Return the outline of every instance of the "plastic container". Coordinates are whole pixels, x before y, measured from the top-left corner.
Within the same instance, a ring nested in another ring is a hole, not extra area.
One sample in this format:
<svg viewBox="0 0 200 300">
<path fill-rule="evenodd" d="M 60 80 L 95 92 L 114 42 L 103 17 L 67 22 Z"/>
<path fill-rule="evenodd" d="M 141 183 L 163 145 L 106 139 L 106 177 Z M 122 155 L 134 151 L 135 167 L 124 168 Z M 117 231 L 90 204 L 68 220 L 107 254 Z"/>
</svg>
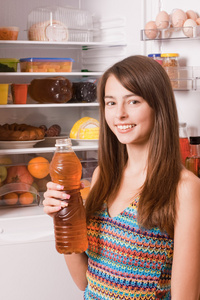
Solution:
<svg viewBox="0 0 200 300">
<path fill-rule="evenodd" d="M 20 68 L 21 72 L 71 72 L 72 70 L 72 65 L 74 61 L 72 58 L 22 58 L 18 61 L 20 61 Z"/>
<path fill-rule="evenodd" d="M 27 100 L 28 84 L 12 84 L 11 87 L 11 91 L 14 105 L 15 104 L 26 104 Z"/>
<path fill-rule="evenodd" d="M 19 28 L 17 27 L 0 27 L 0 40 L 17 40 L 19 31 Z"/>
<path fill-rule="evenodd" d="M 181 154 L 182 164 L 185 165 L 186 156 L 187 158 L 190 154 L 190 147 L 188 135 L 187 128 L 187 123 L 179 123 L 179 138 L 180 150 Z"/>
<path fill-rule="evenodd" d="M 82 173 L 82 166 L 80 161 L 73 150 L 71 146 L 71 139 L 57 139 L 56 142 L 56 150 L 50 164 L 50 174 L 52 181 L 56 183 L 64 186 L 64 191 L 70 195 L 70 200 L 64 200 L 67 204 L 67 206 L 63 208 L 54 215 L 54 227 L 56 246 L 57 251 L 64 254 L 79 253 L 85 252 L 88 246 L 86 221 L 85 210 L 83 205 L 83 201 L 80 192 L 80 181 Z"/>
<path fill-rule="evenodd" d="M 0 105 L 6 105 L 8 100 L 8 94 L 9 84 L 0 84 Z"/>
<path fill-rule="evenodd" d="M 178 53 L 164 53 L 160 55 L 163 59 L 163 61 L 162 65 L 165 69 L 171 81 L 172 87 L 175 89 L 179 88 L 179 83 L 177 79 L 179 79 L 179 73 L 178 66 L 179 68 L 179 63 L 178 59 L 179 55 Z"/>
<path fill-rule="evenodd" d="M 17 72 L 17 67 L 19 60 L 14 58 L 0 58 L 0 72 Z"/>
<path fill-rule="evenodd" d="M 93 39 L 93 22 L 91 13 L 87 11 L 65 7 L 53 6 L 41 7 L 37 8 L 31 12 L 28 16 L 28 40 L 49 41 L 59 41 L 63 42 L 68 41 L 87 42 L 91 42 Z"/>
<path fill-rule="evenodd" d="M 186 168 L 191 171 L 197 176 L 200 178 L 200 136 L 193 136 L 195 137 L 190 137 L 190 156 L 186 158 Z"/>
<path fill-rule="evenodd" d="M 148 54 L 148 57 L 150 57 L 156 61 L 160 64 L 162 65 L 162 58 L 160 53 L 151 53 L 153 54 Z"/>
</svg>

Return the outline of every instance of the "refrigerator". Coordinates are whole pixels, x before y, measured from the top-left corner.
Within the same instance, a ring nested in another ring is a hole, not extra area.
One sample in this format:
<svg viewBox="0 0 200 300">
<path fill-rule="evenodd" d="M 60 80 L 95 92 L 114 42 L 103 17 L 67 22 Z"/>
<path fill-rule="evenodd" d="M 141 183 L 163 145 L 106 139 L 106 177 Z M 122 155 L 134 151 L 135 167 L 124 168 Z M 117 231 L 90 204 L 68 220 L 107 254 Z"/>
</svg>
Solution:
<svg viewBox="0 0 200 300">
<path fill-rule="evenodd" d="M 180 9 L 184 11 L 192 10 L 200 16 L 200 6 L 197 0 L 186 1 L 158 0 L 100 0 L 45 0 L 41 1 L 10 0 L 2 2 L 2 7 L 0 11 L 0 27 L 12 26 L 19 27 L 18 40 L 0 40 L 0 59 L 11 58 L 19 59 L 24 58 L 70 58 L 74 60 L 71 72 L 21 72 L 19 63 L 16 72 L 0 72 L 0 84 L 9 84 L 8 103 L 0 105 L 0 124 L 24 123 L 34 126 L 44 125 L 48 128 L 54 124 L 60 125 L 62 136 L 67 136 L 75 122 L 84 117 L 99 119 L 98 104 L 96 100 L 92 102 L 56 103 L 38 103 L 28 95 L 26 104 L 14 104 L 11 95 L 11 84 L 25 83 L 29 85 L 35 79 L 43 79 L 49 77 L 62 76 L 72 82 L 91 82 L 96 84 L 102 73 L 112 64 L 128 56 L 137 54 L 148 55 L 154 53 L 178 53 L 179 68 L 177 77 L 178 87 L 174 88 L 174 92 L 178 110 L 179 119 L 180 123 L 187 123 L 188 136 L 200 135 L 200 58 L 199 53 L 200 25 L 195 28 L 188 27 L 192 30 L 192 35 L 188 37 L 183 32 L 183 28 L 175 29 L 168 35 L 167 30 L 163 30 L 153 39 L 146 37 L 145 27 L 147 22 L 155 20 L 160 11 L 166 11 L 170 16 L 175 9 Z M 63 300 L 69 299 L 78 300 L 83 298 L 83 292 L 79 291 L 73 282 L 67 269 L 63 256 L 56 252 L 55 245 L 52 219 L 43 212 L 42 202 L 45 186 L 44 183 L 35 200 L 35 205 L 0 205 L 0 247 L 1 267 L 0 298 L 4 300 L 33 300 L 37 299 L 48 300 L 58 299 Z M 38 17 L 38 8 L 55 8 L 55 6 L 64 8 L 76 14 L 72 19 L 76 21 L 68 41 L 50 40 L 35 41 L 28 38 L 31 18 Z M 0 142 L 0 161 L 3 166 L 2 158 L 8 157 L 11 165 L 27 165 L 31 159 L 40 156 L 50 161 L 55 149 L 54 144 L 39 143 L 31 147 L 25 145 L 19 148 L 9 146 L 4 143 Z M 74 143 L 73 148 L 82 162 L 93 162 L 97 160 L 98 141 L 80 144 Z M 92 26 L 84 23 L 85 19 L 78 19 L 78 12 L 92 19 Z M 91 174 L 86 173 L 90 165 L 86 164 L 85 174 L 84 178 L 90 180 Z M 1 184 L 0 191 L 5 188 L 5 184 Z M 30 15 L 32 11 L 36 15 Z"/>
</svg>

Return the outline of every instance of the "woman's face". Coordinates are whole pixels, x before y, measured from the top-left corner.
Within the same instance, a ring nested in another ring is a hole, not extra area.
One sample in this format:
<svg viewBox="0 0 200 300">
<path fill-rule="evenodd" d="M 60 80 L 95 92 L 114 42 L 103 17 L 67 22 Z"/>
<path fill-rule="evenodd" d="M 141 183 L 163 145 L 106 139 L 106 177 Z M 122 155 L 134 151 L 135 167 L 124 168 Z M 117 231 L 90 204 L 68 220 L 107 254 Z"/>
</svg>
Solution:
<svg viewBox="0 0 200 300">
<path fill-rule="evenodd" d="M 154 111 L 145 100 L 141 97 L 136 95 L 125 88 L 121 84 L 115 77 L 113 74 L 108 79 L 105 86 L 105 115 L 106 121 L 108 125 L 111 130 L 122 144 L 144 144 L 148 143 L 151 131 L 152 131 L 154 123 Z"/>
</svg>

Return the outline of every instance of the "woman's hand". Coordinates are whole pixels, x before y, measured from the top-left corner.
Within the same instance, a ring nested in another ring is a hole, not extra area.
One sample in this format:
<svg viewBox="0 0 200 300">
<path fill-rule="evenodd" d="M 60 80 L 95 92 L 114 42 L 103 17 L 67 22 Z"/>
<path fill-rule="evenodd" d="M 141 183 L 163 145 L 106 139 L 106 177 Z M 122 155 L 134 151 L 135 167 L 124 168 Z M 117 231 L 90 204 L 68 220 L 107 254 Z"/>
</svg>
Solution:
<svg viewBox="0 0 200 300">
<path fill-rule="evenodd" d="M 62 208 L 68 206 L 68 204 L 61 200 L 65 200 L 70 198 L 70 195 L 63 192 L 63 186 L 57 184 L 52 182 L 48 182 L 47 185 L 47 190 L 44 194 L 44 198 L 43 202 L 44 208 L 44 212 L 51 216 L 53 216 L 54 213 L 58 211 Z"/>
</svg>

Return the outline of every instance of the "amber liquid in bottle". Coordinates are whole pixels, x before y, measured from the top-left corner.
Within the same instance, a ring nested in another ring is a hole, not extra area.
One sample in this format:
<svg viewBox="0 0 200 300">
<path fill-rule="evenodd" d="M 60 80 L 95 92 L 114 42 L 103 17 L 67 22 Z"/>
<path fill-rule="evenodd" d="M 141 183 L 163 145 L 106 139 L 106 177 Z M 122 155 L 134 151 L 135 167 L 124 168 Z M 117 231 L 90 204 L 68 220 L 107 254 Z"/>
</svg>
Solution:
<svg viewBox="0 0 200 300">
<path fill-rule="evenodd" d="M 70 200 L 63 200 L 68 203 L 67 207 L 63 208 L 54 215 L 54 230 L 55 236 L 56 248 L 58 252 L 63 254 L 80 253 L 84 252 L 88 246 L 87 234 L 86 219 L 85 210 L 80 192 L 80 182 L 82 171 L 82 166 L 80 161 L 72 149 L 66 151 L 65 146 L 63 146 L 56 150 L 52 159 L 50 166 L 50 174 L 52 181 L 59 184 L 64 186 L 64 191 L 71 195 Z M 59 139 L 59 144 L 61 141 Z"/>
<path fill-rule="evenodd" d="M 186 136 L 185 138 L 183 137 L 184 138 L 179 138 L 180 148 L 181 154 L 182 164 L 185 165 L 186 158 L 190 155 L 190 147 L 188 138 Z"/>
</svg>

